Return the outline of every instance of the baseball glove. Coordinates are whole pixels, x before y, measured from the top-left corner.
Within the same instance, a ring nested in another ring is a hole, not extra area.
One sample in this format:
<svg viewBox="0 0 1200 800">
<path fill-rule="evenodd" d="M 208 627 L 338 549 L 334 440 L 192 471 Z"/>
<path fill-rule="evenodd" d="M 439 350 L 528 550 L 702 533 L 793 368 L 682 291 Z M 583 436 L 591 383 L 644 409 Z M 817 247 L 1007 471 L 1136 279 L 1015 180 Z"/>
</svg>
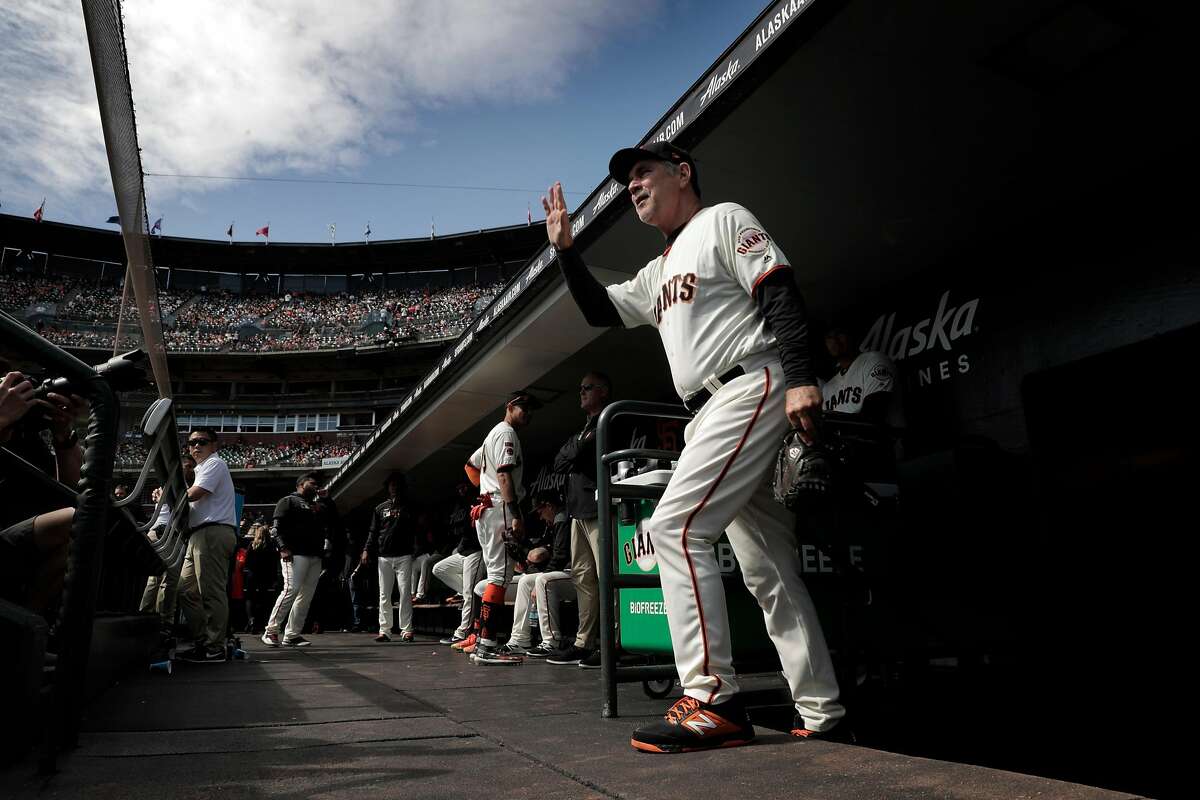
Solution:
<svg viewBox="0 0 1200 800">
<path fill-rule="evenodd" d="M 785 437 L 777 456 L 773 481 L 774 499 L 792 511 L 804 500 L 826 497 L 833 491 L 836 465 L 834 456 L 820 444 L 807 445 L 802 441 L 798 431 L 792 430 Z"/>
</svg>

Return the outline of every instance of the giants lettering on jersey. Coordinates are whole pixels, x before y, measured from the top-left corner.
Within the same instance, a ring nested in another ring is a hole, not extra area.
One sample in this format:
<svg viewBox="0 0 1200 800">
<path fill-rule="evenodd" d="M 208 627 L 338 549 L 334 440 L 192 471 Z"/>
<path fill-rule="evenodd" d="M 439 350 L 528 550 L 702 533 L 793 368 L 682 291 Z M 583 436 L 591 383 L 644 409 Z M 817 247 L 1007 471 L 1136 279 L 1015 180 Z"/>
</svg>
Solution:
<svg viewBox="0 0 1200 800">
<path fill-rule="evenodd" d="M 861 402 L 862 398 L 862 387 L 858 386 L 849 386 L 843 388 L 836 392 L 826 396 L 824 406 L 826 411 L 836 411 L 839 406 L 846 404 L 852 403 L 856 404 Z"/>
<path fill-rule="evenodd" d="M 665 311 L 678 303 L 690 303 L 694 301 L 698 280 L 698 276 L 694 273 L 688 273 L 683 275 L 675 275 L 668 278 L 663 284 L 655 302 L 654 313 L 656 324 L 660 324 Z"/>
</svg>

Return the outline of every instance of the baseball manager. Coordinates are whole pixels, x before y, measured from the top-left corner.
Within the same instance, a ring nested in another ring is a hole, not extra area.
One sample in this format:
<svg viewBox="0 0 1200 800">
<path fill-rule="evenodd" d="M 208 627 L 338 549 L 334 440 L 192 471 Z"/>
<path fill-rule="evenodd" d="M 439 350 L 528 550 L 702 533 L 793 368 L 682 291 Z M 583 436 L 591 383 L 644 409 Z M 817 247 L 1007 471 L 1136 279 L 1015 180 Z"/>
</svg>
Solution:
<svg viewBox="0 0 1200 800">
<path fill-rule="evenodd" d="M 604 288 L 590 273 L 575 249 L 561 183 L 556 183 L 543 200 L 549 241 L 555 246 L 565 282 L 590 326 L 654 326 L 660 334 L 679 396 L 694 415 L 685 432 L 686 443 L 673 476 L 646 527 L 653 537 L 683 698 L 672 705 L 663 719 L 635 730 L 631 743 L 638 751 L 674 753 L 749 743 L 755 734 L 738 694 L 723 585 L 713 545 L 725 531 L 740 563 L 745 583 L 765 613 L 766 627 L 779 654 L 797 711 L 792 733 L 805 738 L 830 734 L 844 713 L 832 664 L 813 603 L 800 577 L 793 517 L 774 501 L 764 482 L 789 424 L 809 438 L 822 402 L 809 355 L 804 307 L 786 257 L 749 210 L 732 202 L 703 207 L 695 163 L 690 154 L 666 141 L 618 151 L 608 164 L 612 179 L 626 185 L 639 219 L 664 233 L 666 249 L 626 282 Z"/>
</svg>

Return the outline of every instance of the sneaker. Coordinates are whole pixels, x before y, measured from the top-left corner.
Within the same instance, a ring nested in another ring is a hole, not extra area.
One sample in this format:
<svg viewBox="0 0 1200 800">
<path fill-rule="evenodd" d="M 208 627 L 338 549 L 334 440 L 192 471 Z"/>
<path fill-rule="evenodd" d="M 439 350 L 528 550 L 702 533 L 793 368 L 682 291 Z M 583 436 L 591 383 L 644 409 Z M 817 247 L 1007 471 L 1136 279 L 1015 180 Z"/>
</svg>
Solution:
<svg viewBox="0 0 1200 800">
<path fill-rule="evenodd" d="M 461 605 L 463 602 L 463 598 L 460 594 L 456 594 L 450 596 L 445 599 L 444 603 L 447 605 Z"/>
<path fill-rule="evenodd" d="M 451 645 L 451 649 L 461 651 L 468 646 L 474 645 L 475 641 L 475 634 L 470 634 L 470 635 Z"/>
<path fill-rule="evenodd" d="M 790 735 L 797 738 L 808 740 L 820 740 L 852 744 L 857 741 L 853 731 L 848 725 L 840 721 L 830 728 L 823 731 L 813 731 L 806 728 L 806 723 L 800 715 L 795 714 Z"/>
<path fill-rule="evenodd" d="M 226 653 L 224 648 L 208 648 L 197 646 L 178 655 L 177 659 L 191 663 L 218 663 L 226 661 Z"/>
<path fill-rule="evenodd" d="M 308 646 L 312 643 L 302 636 L 297 636 L 290 638 L 284 638 L 282 641 L 283 646 L 290 647 L 304 647 Z"/>
<path fill-rule="evenodd" d="M 440 640 L 439 639 L 439 644 L 452 646 L 460 642 L 464 641 L 466 637 L 451 635 Z"/>
<path fill-rule="evenodd" d="M 536 647 L 529 649 L 525 654 L 527 658 L 546 659 L 555 654 L 557 650 L 544 641 Z"/>
<path fill-rule="evenodd" d="M 684 696 L 673 704 L 662 719 L 639 728 L 632 734 L 631 745 L 637 750 L 653 753 L 679 753 L 749 744 L 755 737 L 754 729 L 739 699 L 735 697 L 725 702 L 713 705 L 703 703 L 689 696 Z"/>
<path fill-rule="evenodd" d="M 471 662 L 476 665 L 504 665 L 511 666 L 520 665 L 523 660 L 520 656 L 507 651 L 507 646 L 490 647 L 481 643 L 477 643 L 471 656 Z"/>
<path fill-rule="evenodd" d="M 412 643 L 416 640 L 413 632 L 409 631 L 410 632 L 402 632 L 400 636 L 400 641 L 403 643 Z"/>
<path fill-rule="evenodd" d="M 516 644 L 510 641 L 504 645 L 501 645 L 498 649 L 502 652 L 506 652 L 510 654 L 521 656 L 525 656 L 529 654 L 532 648 L 518 644 Z"/>
<path fill-rule="evenodd" d="M 472 656 L 477 648 L 477 641 L 473 641 L 461 648 L 460 652 L 468 656 Z"/>
<path fill-rule="evenodd" d="M 598 647 L 590 652 L 587 656 L 579 661 L 579 667 L 585 669 L 601 669 L 601 655 Z"/>
<path fill-rule="evenodd" d="M 272 647 L 280 647 L 280 638 L 277 633 L 264 632 L 260 640 L 266 645 Z"/>
<path fill-rule="evenodd" d="M 554 654 L 547 658 L 548 663 L 556 665 L 577 665 L 585 658 L 589 656 L 591 651 L 571 645 L 560 650 L 556 650 Z"/>
<path fill-rule="evenodd" d="M 390 636 L 386 633 L 379 633 L 374 640 L 377 643 L 386 643 L 391 641 Z"/>
<path fill-rule="evenodd" d="M 368 632 L 368 628 L 361 624 L 354 624 L 349 630 L 350 633 L 355 633 L 355 634 Z"/>
</svg>

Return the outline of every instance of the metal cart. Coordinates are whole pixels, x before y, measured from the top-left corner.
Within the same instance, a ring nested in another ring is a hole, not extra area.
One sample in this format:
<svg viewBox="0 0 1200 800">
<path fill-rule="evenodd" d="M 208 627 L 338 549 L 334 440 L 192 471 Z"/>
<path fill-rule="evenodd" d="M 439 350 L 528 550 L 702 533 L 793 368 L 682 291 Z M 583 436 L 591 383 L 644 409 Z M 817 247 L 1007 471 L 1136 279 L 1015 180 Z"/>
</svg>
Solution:
<svg viewBox="0 0 1200 800">
<path fill-rule="evenodd" d="M 664 491 L 670 473 L 661 463 L 678 460 L 679 452 L 644 448 L 609 451 L 612 421 L 620 415 L 689 420 L 692 415 L 678 405 L 637 401 L 618 401 L 607 406 L 598 419 L 596 438 L 598 527 L 601 679 L 603 688 L 602 718 L 618 717 L 617 684 L 641 681 L 648 696 L 665 697 L 677 676 L 665 612 L 661 612 L 662 592 L 651 545 L 636 523 L 649 514 Z M 717 553 L 731 568 L 723 571 L 736 668 L 740 674 L 778 671 L 778 657 L 766 633 L 761 611 L 744 585 L 731 553 Z M 870 477 L 856 473 L 826 514 L 832 526 L 842 527 L 847 503 L 864 504 L 872 508 L 895 509 L 897 496 L 894 483 L 880 478 L 874 468 Z M 826 430 L 844 441 L 849 450 L 862 450 L 866 441 L 880 442 L 882 428 L 833 414 L 825 422 Z M 843 605 L 838 625 L 846 654 L 838 677 L 847 691 L 853 688 L 857 645 Z M 821 537 L 810 543 L 837 575 L 863 578 L 863 569 L 839 555 L 830 537 Z M 647 475 L 613 481 L 611 465 L 639 460 L 658 463 L 659 468 Z M 613 509 L 621 503 L 634 505 L 628 521 L 614 525 Z M 643 656 L 645 663 L 620 665 L 618 655 L 622 651 Z M 870 591 L 856 591 L 858 595 L 869 603 Z"/>
</svg>

